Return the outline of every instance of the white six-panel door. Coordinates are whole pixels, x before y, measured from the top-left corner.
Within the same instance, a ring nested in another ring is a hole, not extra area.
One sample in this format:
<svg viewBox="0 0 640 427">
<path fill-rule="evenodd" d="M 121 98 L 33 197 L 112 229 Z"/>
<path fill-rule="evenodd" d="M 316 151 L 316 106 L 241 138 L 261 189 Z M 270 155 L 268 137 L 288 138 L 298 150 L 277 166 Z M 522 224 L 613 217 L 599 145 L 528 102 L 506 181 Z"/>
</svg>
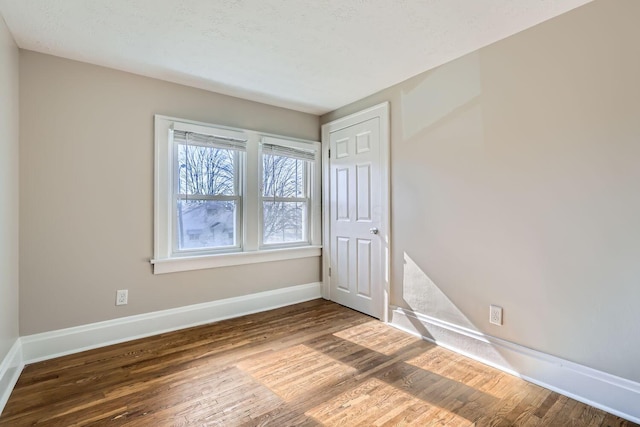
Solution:
<svg viewBox="0 0 640 427">
<path fill-rule="evenodd" d="M 385 212 L 386 193 L 387 189 L 381 156 L 381 140 L 382 130 L 387 128 L 381 123 L 384 118 L 370 114 L 363 114 L 360 118 L 356 115 L 350 116 L 350 120 L 342 120 L 341 125 L 329 124 L 325 131 L 330 151 L 328 158 L 329 166 L 324 168 L 328 176 L 324 183 L 329 185 L 328 198 L 328 225 L 325 229 L 325 245 L 329 246 L 325 252 L 330 259 L 325 261 L 329 270 L 325 281 L 329 282 L 330 300 L 378 318 L 383 318 L 383 302 L 386 290 L 386 252 L 388 235 Z"/>
</svg>

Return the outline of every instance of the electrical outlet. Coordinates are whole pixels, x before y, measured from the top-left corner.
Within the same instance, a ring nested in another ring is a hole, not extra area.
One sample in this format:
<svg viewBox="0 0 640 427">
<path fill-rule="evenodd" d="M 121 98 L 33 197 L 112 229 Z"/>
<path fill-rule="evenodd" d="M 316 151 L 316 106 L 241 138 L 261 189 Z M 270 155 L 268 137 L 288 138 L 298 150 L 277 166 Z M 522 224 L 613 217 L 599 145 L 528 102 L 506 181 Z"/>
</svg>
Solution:
<svg viewBox="0 0 640 427">
<path fill-rule="evenodd" d="M 490 315 L 489 320 L 491 324 L 500 325 L 498 326 L 502 325 L 503 310 L 502 307 L 494 305 L 490 305 Z"/>
<path fill-rule="evenodd" d="M 128 304 L 128 290 L 117 290 L 116 295 L 116 306 L 120 305 L 124 305 Z"/>
</svg>

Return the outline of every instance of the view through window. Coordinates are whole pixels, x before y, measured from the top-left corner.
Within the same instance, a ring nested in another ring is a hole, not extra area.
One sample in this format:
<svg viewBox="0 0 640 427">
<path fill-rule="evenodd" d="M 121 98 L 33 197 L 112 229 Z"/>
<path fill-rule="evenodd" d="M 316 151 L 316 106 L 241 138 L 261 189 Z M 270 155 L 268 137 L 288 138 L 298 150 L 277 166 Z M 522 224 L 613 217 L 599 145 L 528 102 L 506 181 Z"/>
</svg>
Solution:
<svg viewBox="0 0 640 427">
<path fill-rule="evenodd" d="M 178 185 L 176 197 L 178 246 L 178 250 L 193 249 L 235 247 L 237 243 L 237 222 L 240 198 L 237 186 L 238 182 L 238 160 L 239 154 L 236 150 L 220 148 L 213 146 L 202 146 L 179 143 L 177 147 Z"/>
</svg>

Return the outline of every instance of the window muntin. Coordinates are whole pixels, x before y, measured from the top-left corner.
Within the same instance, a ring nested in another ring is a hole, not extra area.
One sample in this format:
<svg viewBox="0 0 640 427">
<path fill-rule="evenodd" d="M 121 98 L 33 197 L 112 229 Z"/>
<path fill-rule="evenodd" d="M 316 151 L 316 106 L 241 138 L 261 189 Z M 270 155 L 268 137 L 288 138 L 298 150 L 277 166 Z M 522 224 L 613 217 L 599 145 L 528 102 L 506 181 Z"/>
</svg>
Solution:
<svg viewBox="0 0 640 427">
<path fill-rule="evenodd" d="M 310 203 L 308 183 L 309 179 L 309 170 L 308 161 L 282 154 L 268 147 L 263 147 L 262 162 L 262 229 L 261 242 L 263 246 L 274 245 L 309 243 L 309 211 Z"/>
</svg>

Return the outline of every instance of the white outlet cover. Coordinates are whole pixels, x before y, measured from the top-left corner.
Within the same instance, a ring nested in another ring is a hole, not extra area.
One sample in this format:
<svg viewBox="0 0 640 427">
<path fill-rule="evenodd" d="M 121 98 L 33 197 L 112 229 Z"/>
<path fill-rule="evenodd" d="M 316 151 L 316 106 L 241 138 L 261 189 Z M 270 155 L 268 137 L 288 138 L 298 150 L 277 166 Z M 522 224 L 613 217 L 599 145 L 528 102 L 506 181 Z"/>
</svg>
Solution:
<svg viewBox="0 0 640 427">
<path fill-rule="evenodd" d="M 489 323 L 501 326 L 502 324 L 502 311 L 503 311 L 502 307 L 494 305 L 490 305 L 490 312 Z"/>
<path fill-rule="evenodd" d="M 126 305 L 128 302 L 128 290 L 117 290 L 116 295 L 116 306 L 121 305 Z"/>
</svg>

